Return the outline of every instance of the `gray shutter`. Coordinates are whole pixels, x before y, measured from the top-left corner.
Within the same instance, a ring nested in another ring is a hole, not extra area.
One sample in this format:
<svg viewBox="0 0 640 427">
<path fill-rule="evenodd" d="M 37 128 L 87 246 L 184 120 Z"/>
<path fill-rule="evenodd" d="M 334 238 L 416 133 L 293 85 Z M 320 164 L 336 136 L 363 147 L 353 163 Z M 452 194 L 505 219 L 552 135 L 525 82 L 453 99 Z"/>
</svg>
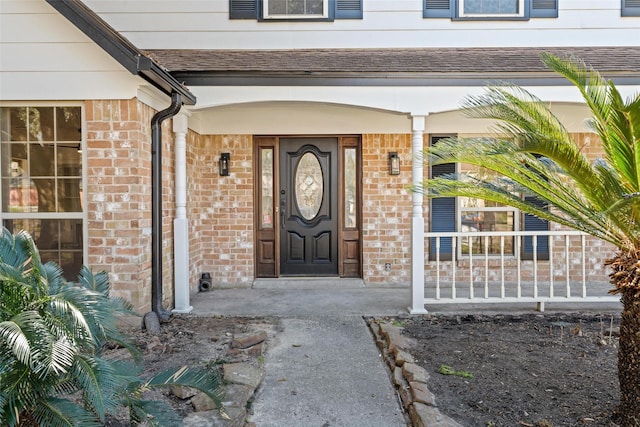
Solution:
<svg viewBox="0 0 640 427">
<path fill-rule="evenodd" d="M 229 0 L 229 19 L 257 19 L 257 6 L 258 0 Z"/>
<path fill-rule="evenodd" d="M 558 0 L 530 0 L 530 18 L 558 18 Z"/>
<path fill-rule="evenodd" d="M 441 198 L 435 198 L 431 200 L 431 211 L 430 228 L 432 232 L 455 232 L 456 222 L 456 199 L 453 197 L 445 197 Z M 440 260 L 452 260 L 452 238 L 440 238 Z M 436 239 L 431 237 L 430 248 L 430 259 L 435 260 L 436 254 Z"/>
<path fill-rule="evenodd" d="M 622 0 L 621 9 L 621 16 L 640 16 L 640 0 Z"/>
<path fill-rule="evenodd" d="M 456 232 L 456 197 L 444 197 L 442 198 L 435 198 L 431 199 L 430 219 L 430 230 L 433 232 Z M 436 177 L 449 174 L 453 174 L 457 171 L 455 163 L 439 165 L 431 166 L 431 177 Z M 452 260 L 452 238 L 440 238 L 440 260 Z M 430 244 L 430 259 L 435 259 L 436 255 L 436 239 L 432 238 Z M 431 145 L 436 144 L 439 140 L 447 137 L 431 137 Z"/>
<path fill-rule="evenodd" d="M 336 0 L 335 19 L 363 19 L 363 0 Z"/>
<path fill-rule="evenodd" d="M 454 2 L 457 0 L 423 0 L 423 18 L 453 18 Z"/>
<path fill-rule="evenodd" d="M 549 231 L 549 222 L 529 214 L 524 214 L 523 223 L 523 231 Z M 537 260 L 549 260 L 549 242 L 548 237 L 538 237 L 536 242 L 537 250 Z M 525 236 L 523 240 L 522 254 L 522 258 L 526 260 L 533 260 L 533 237 L 529 236 Z M 525 200 L 542 208 L 546 208 L 545 203 L 535 197 L 529 196 L 525 196 Z"/>
</svg>

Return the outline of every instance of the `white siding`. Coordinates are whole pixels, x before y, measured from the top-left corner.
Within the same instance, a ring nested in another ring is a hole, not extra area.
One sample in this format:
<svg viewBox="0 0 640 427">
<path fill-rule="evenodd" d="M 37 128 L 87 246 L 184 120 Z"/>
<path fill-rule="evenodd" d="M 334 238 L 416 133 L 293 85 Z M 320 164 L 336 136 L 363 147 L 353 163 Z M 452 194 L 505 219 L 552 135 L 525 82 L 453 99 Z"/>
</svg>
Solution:
<svg viewBox="0 0 640 427">
<path fill-rule="evenodd" d="M 138 88 L 143 81 L 130 73 L 44 1 L 10 0 L 0 0 L 0 100 L 73 100 L 96 99 L 128 99 L 136 96 Z"/>
<path fill-rule="evenodd" d="M 229 20 L 228 15 L 229 0 L 175 1 L 138 0 L 132 1 L 83 0 L 96 12 L 140 48 L 259 49 L 276 48 L 407 47 L 555 46 L 637 45 L 640 34 L 640 18 L 620 18 L 620 0 L 559 0 L 559 17 L 547 19 L 538 18 L 527 21 L 452 21 L 448 19 L 422 19 L 422 0 L 364 0 L 364 20 L 337 20 L 333 22 L 258 22 L 254 20 Z"/>
</svg>

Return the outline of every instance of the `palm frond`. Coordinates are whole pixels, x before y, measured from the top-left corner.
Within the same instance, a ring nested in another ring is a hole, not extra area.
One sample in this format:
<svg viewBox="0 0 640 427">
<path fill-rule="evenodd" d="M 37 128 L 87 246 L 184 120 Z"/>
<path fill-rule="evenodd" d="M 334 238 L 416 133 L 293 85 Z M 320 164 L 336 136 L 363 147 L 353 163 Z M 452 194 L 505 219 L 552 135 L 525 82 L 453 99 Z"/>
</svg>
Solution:
<svg viewBox="0 0 640 427">
<path fill-rule="evenodd" d="M 92 409 L 99 419 L 103 421 L 106 414 L 113 411 L 118 407 L 119 403 L 116 398 L 117 392 L 131 380 L 119 380 L 123 377 L 116 375 L 115 369 L 113 364 L 100 358 L 81 355 L 75 359 L 73 370 L 73 375 L 74 381 L 82 391 L 85 401 Z"/>
<path fill-rule="evenodd" d="M 204 393 L 214 401 L 218 407 L 222 407 L 222 399 L 221 390 L 222 380 L 218 372 L 200 368 L 179 367 L 168 369 L 156 374 L 145 382 L 144 388 L 149 388 L 162 387 L 170 385 L 180 385 L 190 387 L 198 390 Z"/>
<path fill-rule="evenodd" d="M 138 424 L 145 423 L 150 426 L 167 427 L 178 427 L 183 425 L 183 419 L 169 406 L 161 402 L 141 399 L 139 399 L 132 401 L 129 408 L 132 424 Z"/>
<path fill-rule="evenodd" d="M 592 125 L 602 140 L 606 159 L 592 164 L 548 106 L 533 95 L 520 87 L 508 84 L 489 86 L 484 95 L 469 97 L 463 107 L 467 116 L 496 120 L 493 136 L 481 138 L 453 138 L 442 140 L 425 150 L 423 158 L 430 166 L 451 163 L 467 164 L 494 173 L 481 176 L 474 172 L 466 173 L 462 176 L 441 176 L 427 180 L 415 191 L 422 191 L 427 197 L 464 196 L 488 200 L 512 206 L 537 216 L 593 235 L 622 248 L 640 248 L 640 197 L 633 196 L 640 193 L 640 124 L 640 96 L 625 102 L 613 84 L 604 80 L 598 73 L 575 58 L 564 59 L 545 54 L 542 59 L 549 67 L 565 77 L 577 87 L 593 114 Z M 534 196 L 552 209 L 542 211 L 539 206 L 529 205 L 523 200 L 522 195 Z"/>
<path fill-rule="evenodd" d="M 90 427 L 99 427 L 105 424 L 98 421 L 93 413 L 82 406 L 69 400 L 51 397 L 47 399 L 42 400 L 33 412 L 34 417 L 42 426 L 59 427 L 73 427 L 77 426 Z"/>
</svg>

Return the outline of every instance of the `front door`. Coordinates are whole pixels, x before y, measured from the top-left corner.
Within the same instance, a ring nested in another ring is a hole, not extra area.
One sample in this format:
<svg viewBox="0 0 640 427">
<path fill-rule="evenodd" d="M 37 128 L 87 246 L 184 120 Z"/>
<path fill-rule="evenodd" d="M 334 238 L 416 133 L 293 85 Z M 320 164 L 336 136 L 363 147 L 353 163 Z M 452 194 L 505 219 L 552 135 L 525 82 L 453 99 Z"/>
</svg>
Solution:
<svg viewBox="0 0 640 427">
<path fill-rule="evenodd" d="M 280 230 L 280 275 L 329 276 L 338 275 L 338 205 L 337 201 L 338 177 L 338 138 L 281 138 L 280 143 L 280 181 L 279 208 Z"/>
</svg>

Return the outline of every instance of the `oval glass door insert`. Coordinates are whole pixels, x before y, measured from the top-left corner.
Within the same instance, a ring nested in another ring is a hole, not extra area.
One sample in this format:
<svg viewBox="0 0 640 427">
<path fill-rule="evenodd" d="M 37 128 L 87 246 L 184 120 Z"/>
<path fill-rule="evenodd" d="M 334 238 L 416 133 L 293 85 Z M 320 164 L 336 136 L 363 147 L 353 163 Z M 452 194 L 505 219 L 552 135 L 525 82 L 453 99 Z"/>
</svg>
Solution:
<svg viewBox="0 0 640 427">
<path fill-rule="evenodd" d="M 323 196 L 323 182 L 322 169 L 318 159 L 313 153 L 309 152 L 303 155 L 298 164 L 295 176 L 295 191 L 297 207 L 301 215 L 307 220 L 311 220 L 316 217 L 321 207 Z"/>
</svg>

